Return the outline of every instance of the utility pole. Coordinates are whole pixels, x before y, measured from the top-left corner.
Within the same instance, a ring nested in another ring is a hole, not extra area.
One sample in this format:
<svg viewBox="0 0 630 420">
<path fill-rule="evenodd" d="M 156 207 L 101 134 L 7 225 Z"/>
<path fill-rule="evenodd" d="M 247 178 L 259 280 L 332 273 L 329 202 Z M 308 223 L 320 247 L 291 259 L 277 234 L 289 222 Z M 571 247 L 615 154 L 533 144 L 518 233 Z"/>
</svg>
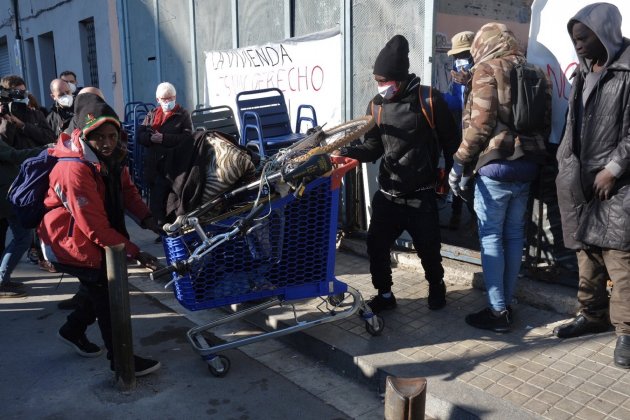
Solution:
<svg viewBox="0 0 630 420">
<path fill-rule="evenodd" d="M 17 52 L 19 63 L 21 75 L 24 78 L 26 78 L 26 71 L 23 59 L 24 54 L 23 51 L 23 46 L 20 28 L 19 8 L 18 4 L 18 0 L 12 0 L 13 6 L 15 25 L 15 41 L 17 44 Z"/>
</svg>

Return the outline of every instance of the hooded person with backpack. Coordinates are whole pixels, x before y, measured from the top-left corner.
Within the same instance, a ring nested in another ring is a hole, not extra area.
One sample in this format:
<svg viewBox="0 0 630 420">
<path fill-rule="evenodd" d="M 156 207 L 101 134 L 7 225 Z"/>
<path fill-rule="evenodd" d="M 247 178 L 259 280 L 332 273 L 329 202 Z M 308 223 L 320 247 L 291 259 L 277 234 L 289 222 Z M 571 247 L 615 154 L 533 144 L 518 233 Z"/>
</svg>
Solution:
<svg viewBox="0 0 630 420">
<path fill-rule="evenodd" d="M 125 210 L 144 228 L 159 230 L 154 219 L 131 180 L 128 169 L 123 163 L 126 151 L 120 144 L 120 122 L 114 110 L 96 95 L 86 94 L 77 96 L 76 105 L 77 127 L 70 136 L 62 134 L 51 154 L 59 159 L 49 174 L 49 188 L 44 203 L 47 209 L 38 230 L 45 258 L 52 263 L 57 270 L 77 277 L 87 291 L 88 299 L 81 302 L 58 332 L 59 338 L 83 357 L 95 357 L 103 352 L 98 346 L 88 341 L 85 332 L 88 326 L 97 319 L 113 371 L 112 331 L 104 251 L 105 247 L 124 243 L 128 257 L 136 259 L 145 266 L 157 265 L 156 258 L 140 250 L 137 245 L 130 241 L 125 224 Z M 160 368 L 160 362 L 135 356 L 136 376 L 143 376 Z"/>
<path fill-rule="evenodd" d="M 469 83 L 469 93 L 463 113 L 463 139 L 454 157 L 454 164 L 449 177 L 449 184 L 455 194 L 461 194 L 463 189 L 474 188 L 474 208 L 477 214 L 482 266 L 484 281 L 488 295 L 489 307 L 465 317 L 466 322 L 473 327 L 501 332 L 509 332 L 513 316 L 510 305 L 515 289 L 517 277 L 520 270 L 524 244 L 525 218 L 531 182 L 537 177 L 539 163 L 543 162 L 546 155 L 545 142 L 549 134 L 551 114 L 551 85 L 547 82 L 543 92 L 546 108 L 543 112 L 542 130 L 523 134 L 514 129 L 513 101 L 516 95 L 511 86 L 512 69 L 527 62 L 512 32 L 503 24 L 494 22 L 484 25 L 476 34 L 471 47 L 471 53 L 475 64 L 471 71 L 472 77 Z M 474 185 L 469 185 L 472 173 L 477 174 Z M 541 72 L 540 77 L 546 80 L 546 76 Z"/>
</svg>

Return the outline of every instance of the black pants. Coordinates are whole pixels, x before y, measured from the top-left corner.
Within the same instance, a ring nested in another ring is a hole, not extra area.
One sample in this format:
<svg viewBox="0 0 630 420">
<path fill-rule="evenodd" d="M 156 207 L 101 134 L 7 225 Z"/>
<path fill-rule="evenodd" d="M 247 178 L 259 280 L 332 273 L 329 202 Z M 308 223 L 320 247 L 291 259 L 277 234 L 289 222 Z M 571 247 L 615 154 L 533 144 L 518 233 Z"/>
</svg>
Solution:
<svg viewBox="0 0 630 420">
<path fill-rule="evenodd" d="M 112 329 L 106 269 L 104 265 L 99 269 L 94 269 L 71 266 L 63 264 L 52 263 L 58 271 L 77 277 L 81 283 L 80 290 L 86 292 L 86 298 L 78 300 L 76 309 L 68 315 L 66 324 L 62 327 L 70 334 L 75 337 L 81 337 L 86 331 L 89 325 L 97 321 L 101 332 L 102 339 L 109 354 L 112 354 Z"/>
<path fill-rule="evenodd" d="M 156 218 L 159 226 L 166 223 L 166 202 L 170 188 L 170 185 L 167 179 L 161 174 L 157 173 L 155 177 L 149 185 L 149 207 L 153 216 Z"/>
<path fill-rule="evenodd" d="M 372 216 L 368 232 L 367 245 L 370 262 L 370 270 L 373 285 L 381 294 L 390 291 L 393 284 L 390 257 L 390 250 L 396 239 L 405 231 L 409 233 L 412 239 L 414 247 L 420 259 L 425 272 L 425 278 L 431 284 L 439 283 L 443 280 L 444 270 L 441 263 L 442 259 L 440 254 L 441 238 L 436 197 L 433 189 L 416 193 L 407 200 L 397 199 L 393 201 L 380 191 L 375 194 L 372 201 Z"/>
</svg>

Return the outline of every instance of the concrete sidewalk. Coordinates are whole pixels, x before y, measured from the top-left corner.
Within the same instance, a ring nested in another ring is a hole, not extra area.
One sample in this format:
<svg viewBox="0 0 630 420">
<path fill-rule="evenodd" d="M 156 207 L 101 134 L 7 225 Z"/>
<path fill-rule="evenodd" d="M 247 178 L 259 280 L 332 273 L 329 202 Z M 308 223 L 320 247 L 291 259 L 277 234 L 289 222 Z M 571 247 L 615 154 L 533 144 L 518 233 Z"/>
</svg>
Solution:
<svg viewBox="0 0 630 420">
<path fill-rule="evenodd" d="M 427 413 L 431 418 L 458 419 L 630 419 L 630 372 L 615 367 L 611 358 L 616 340 L 613 332 L 567 340 L 559 340 L 552 335 L 552 328 L 567 319 L 575 304 L 575 290 L 522 279 L 513 333 L 497 334 L 475 329 L 464 323 L 464 316 L 487 305 L 484 293 L 472 286 L 479 281 L 480 267 L 445 259 L 448 306 L 440 311 L 428 311 L 426 299 L 428 289 L 416 257 L 405 252 L 394 255 L 399 267 L 394 269 L 394 290 L 400 306 L 384 315 L 385 329 L 379 338 L 368 335 L 363 320 L 358 316 L 295 333 L 278 340 L 267 340 L 226 353 L 233 359 L 231 372 L 223 379 L 212 378 L 185 339 L 187 324 L 203 324 L 224 314 L 217 309 L 193 312 L 185 310 L 162 284 L 150 281 L 143 269 L 130 268 L 130 284 L 144 293 L 134 293 L 134 332 L 140 354 L 158 356 L 165 366 L 161 373 L 142 380 L 139 393 L 128 398 L 108 389 L 111 375 L 101 361 L 77 358 L 53 338 L 65 314 L 55 309 L 56 301 L 69 296 L 76 284 L 64 280 L 58 292 L 55 288 L 58 277 L 43 273 L 28 263 L 20 264 L 16 275 L 27 279 L 33 293 L 25 299 L 3 299 L 3 319 L 2 397 L 3 407 L 10 407 L 8 418 L 37 418 L 39 414 L 64 418 L 68 415 L 91 412 L 95 418 L 116 418 L 119 413 L 137 418 L 154 418 L 155 413 L 188 415 L 219 416 L 249 412 L 249 418 L 284 418 L 332 418 L 378 419 L 383 415 L 382 396 L 386 375 L 428 378 Z M 249 323 L 229 324 L 211 332 L 219 340 L 231 341 L 236 337 L 293 324 L 292 314 L 271 309 L 248 318 Z M 347 252 L 337 252 L 336 276 L 357 289 L 368 299 L 373 293 L 366 258 Z M 259 402 L 294 398 L 289 383 L 299 385 L 295 397 L 308 411 L 256 411 Z M 162 257 L 162 245 L 152 243 L 155 236 L 128 223 L 131 236 L 143 249 Z M 300 320 L 312 319 L 321 300 L 311 299 L 295 305 Z M 262 386 L 245 398 L 228 397 L 254 382 Z M 358 252 L 362 252 L 361 243 L 346 243 Z M 57 355 L 54 364 L 47 364 L 49 352 Z M 76 407 L 76 395 L 82 395 L 83 407 Z M 156 306 L 147 296 L 171 309 L 166 312 L 161 305 Z M 558 307 L 564 314 L 539 308 Z M 56 364 L 66 359 L 75 363 Z"/>
<path fill-rule="evenodd" d="M 384 314 L 385 330 L 380 337 L 372 337 L 366 332 L 364 322 L 359 316 L 286 336 L 282 341 L 335 369 L 339 373 L 359 381 L 375 392 L 382 393 L 385 375 L 411 377 L 420 376 L 428 378 L 427 415 L 436 418 L 528 419 L 533 418 L 564 419 L 630 419 L 630 372 L 615 367 L 612 358 L 616 338 L 613 332 L 562 341 L 552 335 L 553 327 L 569 319 L 570 315 L 553 312 L 522 303 L 515 305 L 515 326 L 510 334 L 497 334 L 472 328 L 464 322 L 464 315 L 482 308 L 487 304 L 484 292 L 471 287 L 481 267 L 445 260 L 448 306 L 441 311 L 428 311 L 426 299 L 428 288 L 415 257 L 396 257 L 408 261 L 406 269 L 394 268 L 394 291 L 399 303 L 398 309 Z M 367 300 L 373 293 L 366 258 L 346 252 L 337 252 L 336 274 L 339 279 L 358 289 Z M 575 291 L 557 285 L 522 286 L 536 290 L 537 295 L 523 294 L 530 297 L 542 299 L 539 306 L 551 306 L 549 302 L 557 302 L 564 313 L 575 306 Z M 293 323 L 292 314 L 281 314 L 271 309 L 251 317 L 250 321 L 267 330 Z M 322 300 L 313 299 L 297 304 L 297 316 L 308 319 L 317 312 L 316 307 Z M 139 278 L 132 281 L 134 285 L 147 292 L 159 289 L 157 284 Z M 147 241 L 140 242 L 143 248 L 160 255 L 160 246 Z M 146 233 L 133 231 L 132 236 L 142 237 Z M 178 306 L 173 297 L 169 296 L 173 308 Z M 272 364 L 282 365 L 283 360 L 274 360 Z"/>
</svg>

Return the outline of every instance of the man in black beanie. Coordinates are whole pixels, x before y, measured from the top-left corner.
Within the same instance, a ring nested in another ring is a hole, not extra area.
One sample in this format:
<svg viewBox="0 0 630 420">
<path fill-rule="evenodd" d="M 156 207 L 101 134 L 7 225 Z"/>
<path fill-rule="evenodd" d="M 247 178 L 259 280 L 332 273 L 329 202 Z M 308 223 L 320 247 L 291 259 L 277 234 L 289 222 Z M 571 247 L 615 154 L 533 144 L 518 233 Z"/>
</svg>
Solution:
<svg viewBox="0 0 630 420">
<path fill-rule="evenodd" d="M 406 230 L 412 238 L 414 247 L 421 260 L 429 286 L 428 305 L 431 310 L 442 309 L 446 303 L 446 289 L 443 280 L 444 273 L 440 256 L 441 240 L 436 194 L 437 168 L 440 151 L 450 157 L 457 149 L 457 127 L 441 93 L 426 86 L 421 86 L 419 77 L 409 73 L 409 47 L 407 39 L 400 34 L 391 38 L 377 56 L 373 71 L 378 93 L 368 105 L 367 114 L 375 116 L 376 124 L 365 136 L 363 143 L 357 146 L 343 148 L 337 153 L 364 162 L 372 162 L 381 158 L 378 178 L 379 188 L 372 200 L 372 216 L 368 232 L 367 243 L 372 281 L 379 293 L 367 303 L 375 313 L 396 307 L 396 300 L 391 290 L 393 282 L 390 261 L 390 251 L 396 239 Z"/>
<path fill-rule="evenodd" d="M 86 292 L 86 298 L 80 301 L 58 332 L 59 339 L 83 357 L 97 357 L 102 353 L 102 349 L 88 340 L 85 334 L 87 327 L 97 320 L 110 362 L 110 367 L 114 371 L 114 357 L 112 339 L 112 329 L 104 251 L 105 247 L 124 244 L 127 256 L 150 268 L 157 266 L 157 258 L 142 251 L 129 238 L 125 224 L 125 211 L 129 212 L 143 228 L 158 230 L 156 222 L 131 180 L 128 169 L 123 163 L 126 152 L 120 142 L 120 122 L 114 110 L 97 95 L 86 94 L 77 96 L 75 112 L 77 127 L 70 136 L 62 133 L 50 154 L 58 158 L 66 158 L 57 162 L 49 174 L 49 189 L 44 201 L 47 211 L 39 227 L 38 232 L 46 260 L 52 262 L 57 270 L 77 277 Z M 160 362 L 135 356 L 135 376 L 143 376 L 160 368 Z"/>
</svg>

